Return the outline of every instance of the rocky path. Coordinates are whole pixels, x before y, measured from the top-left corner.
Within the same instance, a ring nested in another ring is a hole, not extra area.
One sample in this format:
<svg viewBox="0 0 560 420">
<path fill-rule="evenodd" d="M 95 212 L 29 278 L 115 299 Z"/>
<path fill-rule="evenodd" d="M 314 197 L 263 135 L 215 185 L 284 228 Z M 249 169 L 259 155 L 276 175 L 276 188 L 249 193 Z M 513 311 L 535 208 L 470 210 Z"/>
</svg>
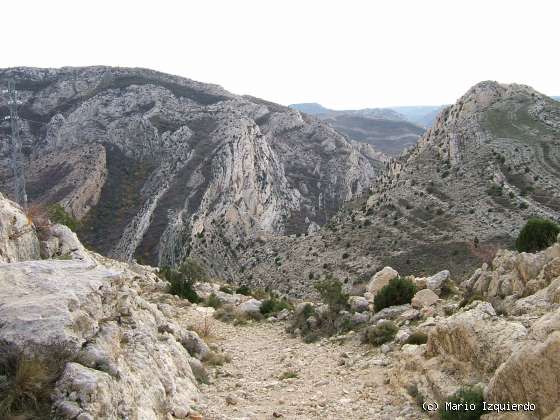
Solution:
<svg viewBox="0 0 560 420">
<path fill-rule="evenodd" d="M 283 323 L 253 323 L 243 326 L 235 326 L 211 319 L 212 334 L 207 340 L 231 355 L 231 362 L 218 367 L 209 367 L 210 383 L 201 385 L 202 400 L 199 405 L 205 419 L 271 419 L 275 418 L 296 419 L 419 419 L 426 418 L 413 403 L 403 396 L 396 395 L 387 382 L 387 367 L 391 362 L 390 356 L 383 355 L 379 350 L 361 345 L 354 339 L 343 343 L 325 340 L 315 343 L 307 344 L 287 334 Z M 192 319 L 200 319 L 200 314 L 192 313 Z"/>
</svg>

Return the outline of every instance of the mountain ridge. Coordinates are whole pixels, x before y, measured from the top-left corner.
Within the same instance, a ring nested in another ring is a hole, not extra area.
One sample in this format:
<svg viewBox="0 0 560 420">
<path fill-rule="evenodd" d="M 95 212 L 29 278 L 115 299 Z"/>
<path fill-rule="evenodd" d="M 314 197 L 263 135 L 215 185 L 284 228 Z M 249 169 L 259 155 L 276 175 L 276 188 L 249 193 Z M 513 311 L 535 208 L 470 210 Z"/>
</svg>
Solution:
<svg viewBox="0 0 560 420">
<path fill-rule="evenodd" d="M 524 85 L 507 85 L 486 81 L 475 85 L 453 105 L 446 108 L 440 113 L 436 122 L 413 148 L 386 163 L 386 169 L 366 195 L 350 202 L 319 231 L 303 239 L 270 237 L 266 249 L 256 246 L 246 256 L 246 264 L 254 267 L 254 277 L 262 278 L 269 272 L 271 287 L 284 287 L 298 291 L 299 295 L 313 294 L 312 285 L 315 279 L 331 274 L 349 284 L 358 283 L 385 265 L 390 265 L 402 273 L 415 275 L 448 269 L 458 281 L 469 275 L 472 269 L 488 259 L 497 247 L 511 247 L 517 234 L 527 219 L 535 216 L 560 221 L 560 104 Z M 282 261 L 280 266 L 274 267 L 274 261 Z M 267 249 L 278 250 L 269 255 Z"/>
<path fill-rule="evenodd" d="M 58 203 L 83 224 L 79 234 L 89 247 L 118 259 L 129 260 L 136 258 L 155 265 L 175 265 L 189 255 L 197 255 L 219 274 L 228 277 L 225 267 L 235 266 L 235 247 L 261 232 L 278 233 L 306 232 L 325 222 L 343 202 L 367 188 L 382 165 L 375 157 L 375 151 L 366 145 L 358 147 L 324 123 L 282 106 L 258 99 L 231 94 L 220 87 L 146 69 L 95 67 L 54 69 L 16 68 L 0 70 L 0 83 L 15 79 L 20 101 L 21 132 L 31 205 Z M 11 192 L 9 125 L 4 120 L 0 128 L 0 189 Z M 0 117 L 8 115 L 8 101 L 3 96 L 0 100 Z"/>
</svg>

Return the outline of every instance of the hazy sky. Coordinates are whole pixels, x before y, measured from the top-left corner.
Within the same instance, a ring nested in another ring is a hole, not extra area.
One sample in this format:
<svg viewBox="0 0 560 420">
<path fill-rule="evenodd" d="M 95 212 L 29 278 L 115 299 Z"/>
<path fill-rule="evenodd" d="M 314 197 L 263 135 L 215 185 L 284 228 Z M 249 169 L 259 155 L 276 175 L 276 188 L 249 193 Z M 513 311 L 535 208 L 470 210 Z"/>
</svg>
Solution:
<svg viewBox="0 0 560 420">
<path fill-rule="evenodd" d="M 216 83 L 235 93 L 249 94 L 284 104 L 299 102 L 319 102 L 334 109 L 386 106 L 452 103 L 476 82 L 487 79 L 528 84 L 548 95 L 560 95 L 559 19 L 560 1 L 436 0 L 361 0 L 319 1 L 305 0 L 141 1 L 105 0 L 37 1 L 13 0 L 2 2 L 0 32 L 3 41 L 0 56 L 0 68 L 23 65 L 49 67 L 93 65 L 136 66 L 151 68 L 205 82 Z"/>
</svg>

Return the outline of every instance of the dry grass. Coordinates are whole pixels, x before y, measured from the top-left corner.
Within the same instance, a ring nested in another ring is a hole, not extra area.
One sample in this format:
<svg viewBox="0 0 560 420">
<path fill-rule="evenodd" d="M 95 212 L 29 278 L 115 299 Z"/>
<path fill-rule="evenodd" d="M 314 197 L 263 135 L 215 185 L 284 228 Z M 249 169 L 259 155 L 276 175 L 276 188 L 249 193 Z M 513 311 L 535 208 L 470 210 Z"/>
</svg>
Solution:
<svg viewBox="0 0 560 420">
<path fill-rule="evenodd" d="M 221 352 L 210 351 L 207 355 L 203 360 L 206 364 L 216 366 L 221 366 L 225 363 L 229 363 L 232 360 L 230 355 L 225 353 Z"/>
<path fill-rule="evenodd" d="M 224 305 L 214 312 L 214 318 L 224 322 L 232 323 L 235 325 L 242 325 L 246 324 L 249 320 L 259 321 L 263 320 L 264 316 L 260 312 L 252 314 L 244 313 L 239 311 L 232 305 Z"/>
<path fill-rule="evenodd" d="M 187 328 L 195 332 L 202 338 L 206 340 L 210 339 L 215 338 L 215 322 L 213 318 L 207 315 L 201 320 L 195 324 Z"/>
<path fill-rule="evenodd" d="M 37 229 L 41 229 L 46 228 L 50 226 L 48 212 L 45 206 L 38 204 L 33 204 L 27 209 L 26 214 L 29 224 L 33 224 Z"/>
<path fill-rule="evenodd" d="M 294 379 L 298 378 L 299 376 L 298 372 L 297 372 L 294 370 L 287 370 L 280 374 L 278 378 L 279 380 Z"/>
<path fill-rule="evenodd" d="M 72 358 L 72 353 L 66 344 L 55 343 L 43 348 L 28 348 L 28 354 L 24 354 L 12 345 L 2 342 L 0 346 L 0 419 L 46 419 L 51 418 L 50 413 L 51 402 L 50 397 L 56 381 L 62 372 L 66 362 Z"/>
</svg>

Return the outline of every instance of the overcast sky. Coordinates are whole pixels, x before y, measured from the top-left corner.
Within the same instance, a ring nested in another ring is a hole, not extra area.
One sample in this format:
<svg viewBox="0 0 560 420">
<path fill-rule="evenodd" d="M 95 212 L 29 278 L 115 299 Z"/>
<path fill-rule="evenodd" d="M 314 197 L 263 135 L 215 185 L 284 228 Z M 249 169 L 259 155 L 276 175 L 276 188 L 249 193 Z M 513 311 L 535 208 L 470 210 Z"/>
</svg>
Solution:
<svg viewBox="0 0 560 420">
<path fill-rule="evenodd" d="M 528 84 L 548 95 L 560 95 L 559 19 L 560 1 L 436 0 L 355 0 L 302 0 L 144 1 L 102 0 L 36 1 L 14 0 L 2 2 L 0 32 L 3 41 L 0 56 L 0 67 L 25 66 L 51 67 L 93 65 L 133 66 L 146 67 L 220 85 L 237 94 L 248 94 L 285 104 L 300 102 L 318 102 L 333 109 L 452 103 L 476 82 L 487 79 Z"/>
</svg>

